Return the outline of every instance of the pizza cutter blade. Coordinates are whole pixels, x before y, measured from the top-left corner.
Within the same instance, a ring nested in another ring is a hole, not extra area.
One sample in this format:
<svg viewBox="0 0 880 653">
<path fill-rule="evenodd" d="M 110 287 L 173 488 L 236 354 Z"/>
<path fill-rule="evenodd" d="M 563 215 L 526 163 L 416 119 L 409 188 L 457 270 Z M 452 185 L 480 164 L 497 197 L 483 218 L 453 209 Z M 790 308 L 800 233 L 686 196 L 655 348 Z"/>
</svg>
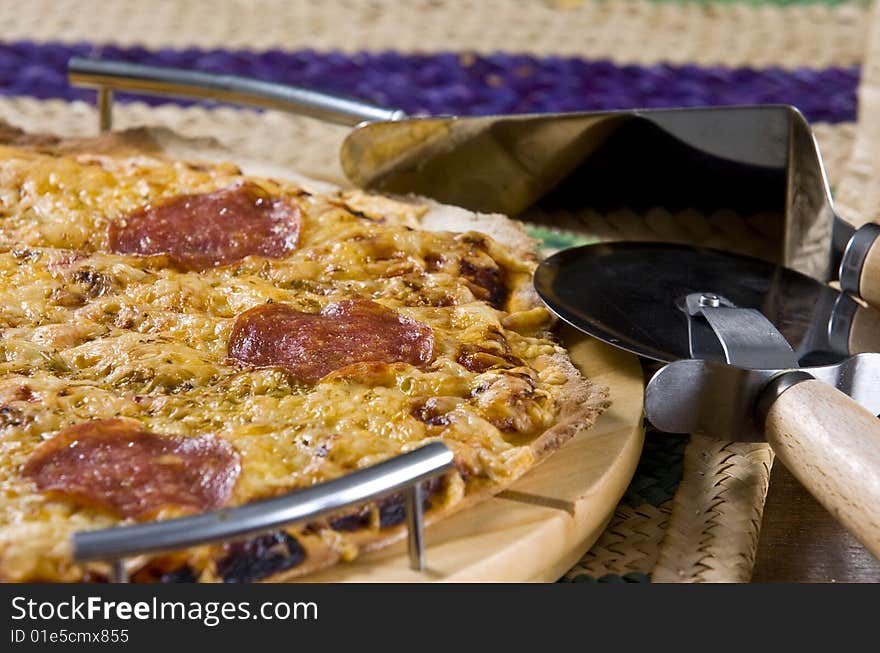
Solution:
<svg viewBox="0 0 880 653">
<path fill-rule="evenodd" d="M 649 359 L 668 362 L 652 376 L 645 393 L 646 416 L 660 431 L 706 433 L 726 439 L 765 439 L 795 476 L 874 553 L 880 558 L 880 420 L 880 354 L 875 353 L 880 335 L 880 316 L 844 294 L 801 274 L 775 264 L 713 250 L 651 243 L 615 243 L 565 250 L 541 263 L 535 275 L 535 287 L 551 311 L 580 330 Z"/>
<path fill-rule="evenodd" d="M 248 78 L 111 61 L 74 58 L 69 61 L 69 78 L 73 84 L 98 88 L 101 130 L 110 129 L 113 89 L 156 95 L 186 96 L 273 108 L 355 127 L 342 144 L 339 160 L 348 178 L 358 186 L 390 193 L 418 194 L 477 211 L 516 215 L 536 203 L 546 211 L 576 213 L 583 209 L 648 208 L 697 209 L 707 215 L 729 209 L 746 216 L 762 216 L 755 227 L 760 234 L 745 243 L 731 236 L 729 248 L 785 264 L 823 281 L 839 278 L 843 289 L 880 304 L 880 226 L 871 223 L 857 228 L 836 215 L 819 148 L 809 124 L 795 107 L 781 105 L 635 110 L 575 113 L 466 117 L 411 117 L 400 111 L 353 99 Z M 678 226 L 676 239 L 690 240 L 687 225 Z M 735 217 L 729 227 L 736 232 Z"/>
</svg>

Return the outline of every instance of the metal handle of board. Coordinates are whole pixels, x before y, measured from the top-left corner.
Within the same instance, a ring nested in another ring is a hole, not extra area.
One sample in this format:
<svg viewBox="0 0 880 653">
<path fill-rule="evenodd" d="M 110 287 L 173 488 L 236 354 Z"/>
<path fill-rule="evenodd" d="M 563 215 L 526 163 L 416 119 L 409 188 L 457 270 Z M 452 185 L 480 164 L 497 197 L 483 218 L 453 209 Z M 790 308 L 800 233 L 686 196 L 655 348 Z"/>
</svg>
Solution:
<svg viewBox="0 0 880 653">
<path fill-rule="evenodd" d="M 399 120 L 407 117 L 403 111 L 383 107 L 359 100 L 286 85 L 238 76 L 137 64 L 127 62 L 73 57 L 68 61 L 68 78 L 71 85 L 97 88 L 100 128 L 102 132 L 110 131 L 112 124 L 113 91 L 117 90 L 148 95 L 162 95 L 203 99 L 249 105 L 299 114 L 338 124 L 353 126 L 365 121 L 380 121 Z"/>
<path fill-rule="evenodd" d="M 112 563 L 113 582 L 128 582 L 124 558 L 142 554 L 160 553 L 193 546 L 229 541 L 260 534 L 311 520 L 400 491 L 405 491 L 410 567 L 421 572 L 425 567 L 423 503 L 422 482 L 442 475 L 453 468 L 453 453 L 441 442 L 432 442 L 420 448 L 342 477 L 276 497 L 238 506 L 175 519 L 76 533 L 73 537 L 73 557 L 75 562 L 105 560 Z"/>
</svg>

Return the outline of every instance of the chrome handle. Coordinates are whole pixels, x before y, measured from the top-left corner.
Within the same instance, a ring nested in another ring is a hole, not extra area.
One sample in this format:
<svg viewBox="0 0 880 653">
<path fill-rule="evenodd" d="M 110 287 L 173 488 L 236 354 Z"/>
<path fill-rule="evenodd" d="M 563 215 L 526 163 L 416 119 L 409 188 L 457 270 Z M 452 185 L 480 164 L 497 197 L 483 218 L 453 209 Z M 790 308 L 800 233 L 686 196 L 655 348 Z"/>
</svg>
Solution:
<svg viewBox="0 0 880 653">
<path fill-rule="evenodd" d="M 410 568 L 424 570 L 422 482 L 439 476 L 453 469 L 453 453 L 441 442 L 432 442 L 420 448 L 342 477 L 276 497 L 238 506 L 175 519 L 76 533 L 73 537 L 73 559 L 77 562 L 100 560 L 111 561 L 115 582 L 126 582 L 123 558 L 143 554 L 158 553 L 205 544 L 222 542 L 260 534 L 327 515 L 402 490 L 406 492 L 407 523 L 409 544 Z"/>
<path fill-rule="evenodd" d="M 236 76 L 137 64 L 120 61 L 102 60 L 73 57 L 68 61 L 68 79 L 72 85 L 97 88 L 99 92 L 98 101 L 102 131 L 108 131 L 112 123 L 111 111 L 114 90 L 151 95 L 164 95 L 205 99 L 256 106 L 299 114 L 338 124 L 353 126 L 365 121 L 391 121 L 406 118 L 404 111 L 381 107 L 364 101 L 276 83 Z"/>
<path fill-rule="evenodd" d="M 866 259 L 875 242 L 880 236 L 880 225 L 873 223 L 866 223 L 854 231 L 843 251 L 839 269 L 839 281 L 842 290 L 861 296 L 861 278 Z"/>
</svg>

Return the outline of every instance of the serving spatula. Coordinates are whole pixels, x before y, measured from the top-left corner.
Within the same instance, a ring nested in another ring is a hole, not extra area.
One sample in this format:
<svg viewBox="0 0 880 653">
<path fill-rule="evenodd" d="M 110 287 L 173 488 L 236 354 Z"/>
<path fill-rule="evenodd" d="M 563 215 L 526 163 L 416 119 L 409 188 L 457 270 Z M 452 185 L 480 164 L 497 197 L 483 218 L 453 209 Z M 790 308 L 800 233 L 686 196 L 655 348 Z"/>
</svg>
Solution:
<svg viewBox="0 0 880 653">
<path fill-rule="evenodd" d="M 515 215 L 534 204 L 576 212 L 581 209 L 623 206 L 645 209 L 656 206 L 700 209 L 706 214 L 725 209 L 764 216 L 759 228 L 770 244 L 767 257 L 823 281 L 839 279 L 842 288 L 880 306 L 880 226 L 870 223 L 857 228 L 836 215 L 821 156 L 810 126 L 798 110 L 790 106 L 725 107 L 469 117 L 411 117 L 401 111 L 315 91 L 241 77 L 133 64 L 127 62 L 72 58 L 69 63 L 70 83 L 98 88 L 101 129 L 110 129 L 113 91 L 193 97 L 277 109 L 355 127 L 342 144 L 339 158 L 346 175 L 357 186 L 389 193 L 414 193 L 473 210 Z"/>
</svg>

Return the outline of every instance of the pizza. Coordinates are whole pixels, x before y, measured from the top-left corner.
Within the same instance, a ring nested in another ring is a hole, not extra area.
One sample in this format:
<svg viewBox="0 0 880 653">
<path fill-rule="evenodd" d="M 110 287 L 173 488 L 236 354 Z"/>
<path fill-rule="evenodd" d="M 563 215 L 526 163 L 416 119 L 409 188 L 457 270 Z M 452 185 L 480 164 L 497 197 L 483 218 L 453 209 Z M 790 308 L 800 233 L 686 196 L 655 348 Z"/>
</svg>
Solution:
<svg viewBox="0 0 880 653">
<path fill-rule="evenodd" d="M 65 140 L 1 128 L 0 136 L 0 581 L 100 581 L 109 577 L 106 563 L 74 564 L 70 539 L 75 532 L 186 515 L 288 493 L 358 470 L 436 440 L 454 451 L 455 471 L 424 486 L 428 523 L 506 487 L 595 420 L 608 403 L 607 390 L 580 376 L 553 334 L 553 321 L 534 293 L 531 280 L 536 261 L 534 244 L 516 223 L 500 216 L 479 215 L 419 198 L 392 198 L 277 176 L 254 176 L 223 160 L 177 154 L 153 132 L 135 131 L 89 140 Z M 302 575 L 396 540 L 404 533 L 404 497 L 397 494 L 357 509 L 255 538 L 128 560 L 132 580 L 145 582 L 278 581 Z"/>
</svg>

